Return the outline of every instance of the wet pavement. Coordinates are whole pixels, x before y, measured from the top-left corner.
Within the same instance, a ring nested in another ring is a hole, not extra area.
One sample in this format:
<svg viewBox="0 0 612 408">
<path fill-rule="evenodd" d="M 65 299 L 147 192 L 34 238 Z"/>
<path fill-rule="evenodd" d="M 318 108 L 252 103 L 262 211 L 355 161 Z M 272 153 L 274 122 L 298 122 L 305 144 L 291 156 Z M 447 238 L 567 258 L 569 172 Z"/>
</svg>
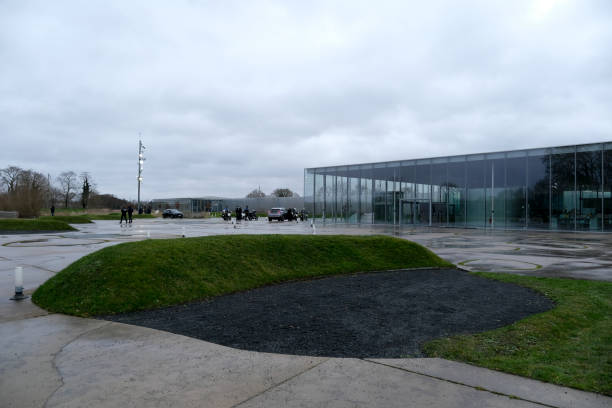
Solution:
<svg viewBox="0 0 612 408">
<path fill-rule="evenodd" d="M 612 234 L 539 233 L 522 231 L 493 233 L 479 230 L 433 229 L 402 229 L 384 226 L 311 225 L 307 223 L 246 222 L 234 224 L 216 220 L 152 220 L 135 220 L 131 227 L 121 227 L 114 221 L 98 221 L 93 224 L 75 225 L 80 231 L 61 233 L 0 235 L 0 405 L 10 407 L 67 406 L 206 406 L 223 407 L 246 406 L 327 406 L 331 407 L 362 406 L 416 407 L 420 406 L 563 407 L 612 407 L 610 398 L 440 359 L 420 359 L 378 360 L 304 357 L 242 351 L 153 329 L 47 313 L 27 300 L 19 302 L 8 300 L 13 291 L 13 273 L 15 266 L 23 266 L 26 294 L 79 258 L 106 246 L 138 240 L 228 234 L 385 234 L 418 241 L 442 257 L 467 269 L 612 281 Z"/>
</svg>

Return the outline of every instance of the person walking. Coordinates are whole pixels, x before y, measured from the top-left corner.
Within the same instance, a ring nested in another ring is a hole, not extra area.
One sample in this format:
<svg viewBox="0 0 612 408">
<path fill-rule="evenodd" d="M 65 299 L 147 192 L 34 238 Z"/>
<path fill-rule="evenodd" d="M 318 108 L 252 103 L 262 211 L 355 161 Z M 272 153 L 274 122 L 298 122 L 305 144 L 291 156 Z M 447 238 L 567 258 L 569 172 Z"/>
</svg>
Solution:
<svg viewBox="0 0 612 408">
<path fill-rule="evenodd" d="M 125 218 L 126 224 L 127 226 L 127 222 L 128 222 L 126 214 L 127 214 L 127 210 L 125 206 L 124 205 L 121 209 L 121 213 L 120 226 Z"/>
<path fill-rule="evenodd" d="M 133 216 L 133 212 L 134 210 L 132 206 L 130 204 L 127 209 L 128 214 L 129 224 L 133 223 L 132 222 Z"/>
<path fill-rule="evenodd" d="M 50 209 L 51 215 L 52 216 L 54 216 L 55 211 L 55 207 L 53 204 Z"/>
<path fill-rule="evenodd" d="M 235 209 L 236 215 L 236 221 L 241 221 L 242 219 L 242 209 L 240 207 L 236 207 L 236 211 Z"/>
</svg>

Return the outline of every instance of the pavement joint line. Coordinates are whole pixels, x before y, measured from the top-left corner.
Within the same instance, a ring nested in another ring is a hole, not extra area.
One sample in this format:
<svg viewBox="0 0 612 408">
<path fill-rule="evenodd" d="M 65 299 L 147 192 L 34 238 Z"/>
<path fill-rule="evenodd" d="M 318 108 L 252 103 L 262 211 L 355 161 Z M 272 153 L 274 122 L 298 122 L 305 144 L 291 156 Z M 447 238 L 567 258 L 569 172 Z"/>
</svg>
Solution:
<svg viewBox="0 0 612 408">
<path fill-rule="evenodd" d="M 483 387 L 471 385 L 441 377 L 436 376 L 391 365 L 383 363 L 378 361 L 374 361 L 369 359 L 361 359 L 365 362 L 376 364 L 402 371 L 408 372 L 414 374 L 427 377 L 438 380 L 448 382 L 454 384 L 463 386 L 471 388 L 478 391 L 482 391 L 497 395 L 506 397 L 510 399 L 520 400 L 531 403 L 546 407 L 553 408 L 560 408 L 560 407 L 528 399 L 491 390 Z"/>
<path fill-rule="evenodd" d="M 111 324 L 111 322 L 103 322 L 102 324 L 86 331 L 82 333 L 71 339 L 66 343 L 56 352 L 52 354 L 53 357 L 51 361 L 52 366 L 59 376 L 60 384 L 46 399 L 42 406 L 45 408 L 47 407 L 49 401 L 65 384 L 63 377 L 56 363 L 57 357 L 63 352 L 66 347 L 79 339 L 87 334 Z"/>
<path fill-rule="evenodd" d="M 32 314 L 13 317 L 2 319 L 0 317 L 0 324 L 30 319 L 36 319 L 36 318 L 49 316 L 57 314 L 58 313 L 53 312 L 49 312 L 44 309 L 40 309 L 46 314 Z M 28 294 L 27 292 L 26 290 L 26 294 Z"/>
<path fill-rule="evenodd" d="M 38 269 L 55 274 L 59 273 L 56 271 L 42 267 L 37 265 L 27 264 L 23 264 L 23 266 L 31 267 L 34 268 Z"/>
<path fill-rule="evenodd" d="M 230 408 L 235 408 L 240 406 L 257 397 L 266 393 L 271 390 L 284 384 L 295 378 L 300 376 L 326 362 L 332 358 L 326 358 L 326 359 L 291 376 L 276 384 L 274 384 L 267 388 L 255 394 L 236 404 L 231 406 Z"/>
</svg>

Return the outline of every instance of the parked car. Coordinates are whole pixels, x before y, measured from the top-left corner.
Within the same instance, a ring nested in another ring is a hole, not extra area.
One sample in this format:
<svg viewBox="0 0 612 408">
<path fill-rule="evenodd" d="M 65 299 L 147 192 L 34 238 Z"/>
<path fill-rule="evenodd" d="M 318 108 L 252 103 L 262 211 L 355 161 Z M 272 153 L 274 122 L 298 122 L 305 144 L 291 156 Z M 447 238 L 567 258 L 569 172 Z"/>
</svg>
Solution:
<svg viewBox="0 0 612 408">
<path fill-rule="evenodd" d="M 183 214 L 181 211 L 174 209 L 167 209 L 163 211 L 162 216 L 164 218 L 183 218 Z"/>
<path fill-rule="evenodd" d="M 286 219 L 286 212 L 285 208 L 273 208 L 268 211 L 268 219 L 271 223 L 272 220 L 283 221 Z"/>
</svg>

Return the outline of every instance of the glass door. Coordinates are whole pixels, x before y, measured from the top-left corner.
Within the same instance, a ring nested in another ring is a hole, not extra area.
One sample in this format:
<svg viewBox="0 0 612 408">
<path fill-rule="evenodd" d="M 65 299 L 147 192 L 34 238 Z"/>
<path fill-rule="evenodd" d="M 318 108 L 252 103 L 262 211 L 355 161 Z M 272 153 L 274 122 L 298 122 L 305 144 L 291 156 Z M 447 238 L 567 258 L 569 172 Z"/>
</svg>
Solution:
<svg viewBox="0 0 612 408">
<path fill-rule="evenodd" d="M 400 221 L 401 225 L 429 225 L 429 215 L 430 209 L 428 200 L 400 200 Z"/>
</svg>

